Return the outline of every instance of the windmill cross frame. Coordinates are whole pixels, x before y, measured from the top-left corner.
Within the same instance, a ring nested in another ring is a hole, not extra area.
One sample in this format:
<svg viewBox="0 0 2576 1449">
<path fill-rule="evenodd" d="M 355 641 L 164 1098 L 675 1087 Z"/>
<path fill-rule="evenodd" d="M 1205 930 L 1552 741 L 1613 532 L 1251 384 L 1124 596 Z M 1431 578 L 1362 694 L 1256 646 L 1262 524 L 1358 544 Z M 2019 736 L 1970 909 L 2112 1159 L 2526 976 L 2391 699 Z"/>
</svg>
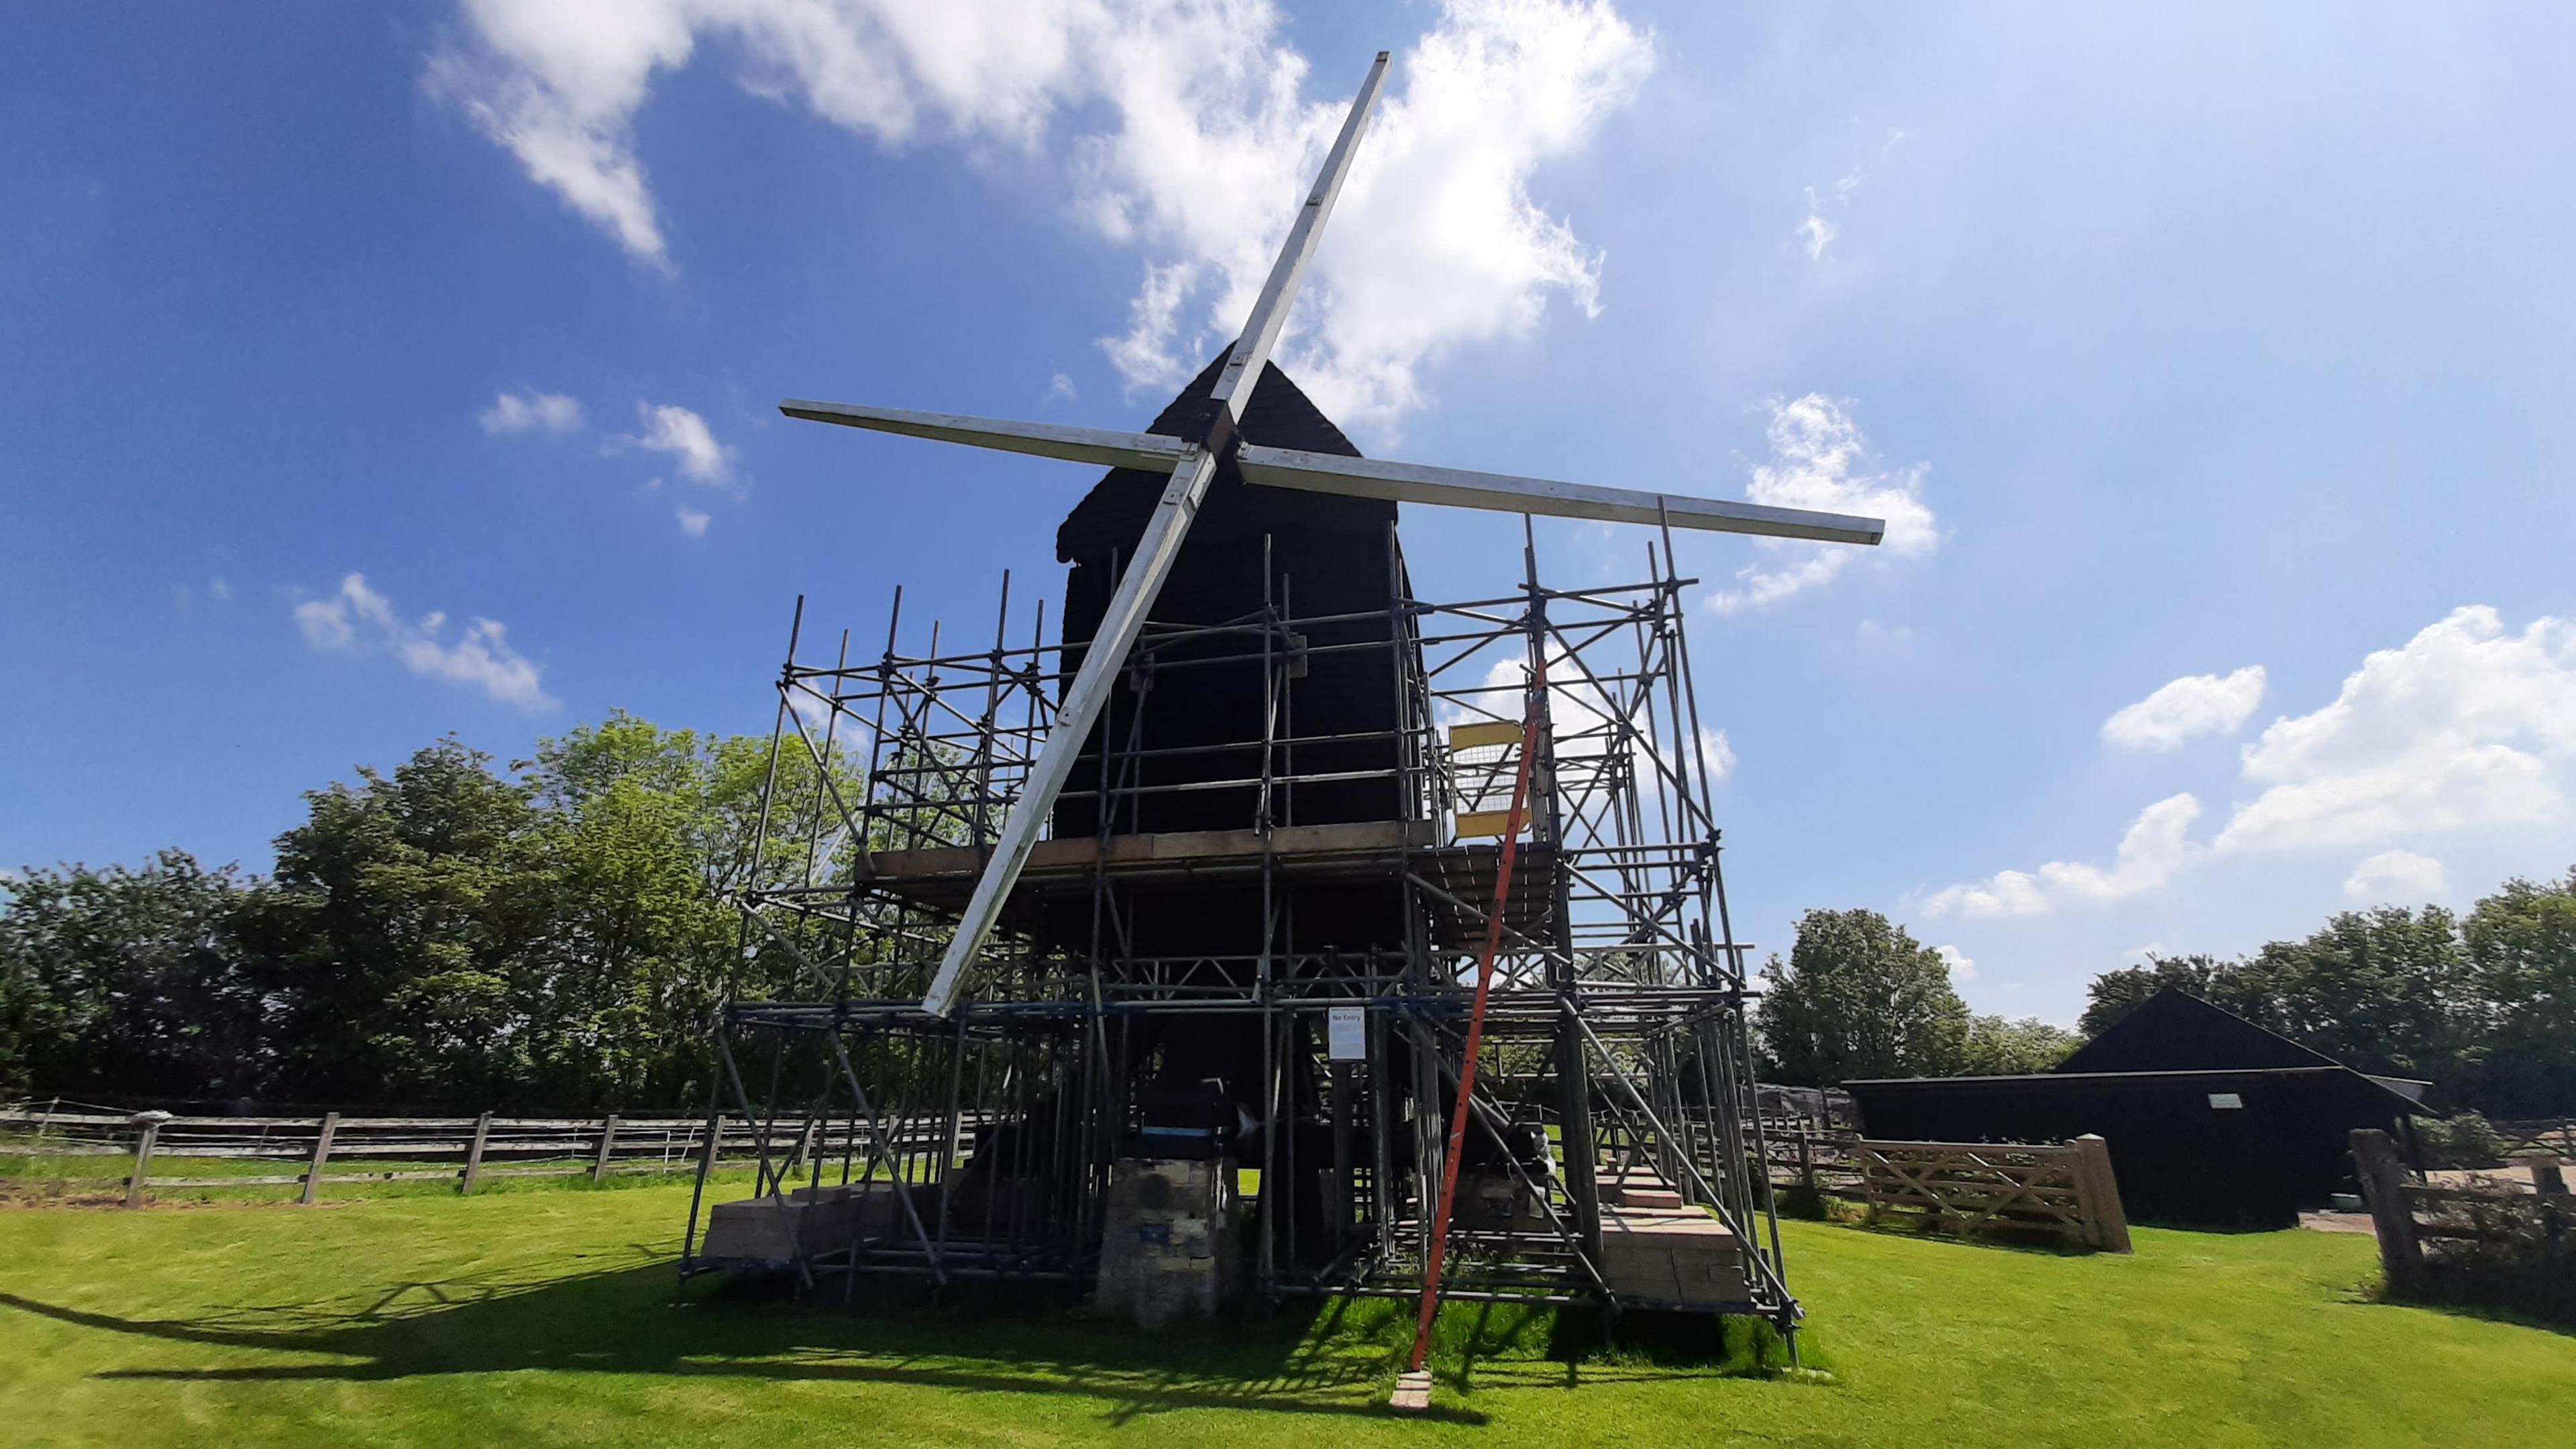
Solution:
<svg viewBox="0 0 2576 1449">
<path fill-rule="evenodd" d="M 1231 459 L 1247 483 L 1407 502 L 1867 545 L 1879 543 L 1885 526 L 1879 519 L 1267 447 L 1240 441 L 1236 433 L 1243 411 L 1264 372 L 1383 86 L 1389 53 L 1376 57 L 1212 390 L 1213 409 L 1204 432 L 1190 438 L 789 399 L 779 409 L 790 417 L 1084 463 L 1165 473 L 1168 483 L 1138 539 L 1031 772 L 974 887 L 921 1008 L 933 1016 L 949 1013 L 965 967 L 983 947 L 1176 561 L 1182 542 L 1221 464 Z"/>
</svg>

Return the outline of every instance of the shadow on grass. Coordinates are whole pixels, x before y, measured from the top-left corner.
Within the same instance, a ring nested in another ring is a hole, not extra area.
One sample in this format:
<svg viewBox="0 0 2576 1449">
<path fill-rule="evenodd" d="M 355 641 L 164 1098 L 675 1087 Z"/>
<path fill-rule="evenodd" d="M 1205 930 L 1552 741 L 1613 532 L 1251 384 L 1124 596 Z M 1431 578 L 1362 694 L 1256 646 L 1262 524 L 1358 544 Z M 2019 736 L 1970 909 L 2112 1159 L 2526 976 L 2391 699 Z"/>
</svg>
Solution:
<svg viewBox="0 0 2576 1449">
<path fill-rule="evenodd" d="M 674 1297 L 669 1260 L 638 1246 L 625 1266 L 533 1281 L 449 1280 L 402 1283 L 368 1302 L 235 1307 L 175 1318 L 122 1317 L 0 1293 L 0 1306 L 97 1331 L 176 1344 L 277 1355 L 283 1362 L 201 1367 L 143 1366 L 105 1370 L 100 1378 L 145 1380 L 374 1382 L 440 1375 L 541 1371 L 772 1381 L 875 1383 L 1100 1399 L 1113 1423 L 1170 1409 L 1219 1408 L 1320 1415 L 1378 1415 L 1411 1336 L 1410 1304 L 1344 1298 L 1157 1335 L 1119 1326 L 1023 1291 L 952 1292 L 936 1305 L 919 1292 L 861 1285 L 878 1300 L 852 1309 L 814 1307 L 734 1284 Z M 1456 1388 L 1551 1387 L 1671 1374 L 1762 1374 L 1780 1355 L 1766 1325 L 1696 1319 L 1674 1325 L 1631 1314 L 1614 1345 L 1587 1316 L 1496 1305 L 1454 1305 L 1441 1315 L 1435 1369 Z M 1486 1415 L 1445 1404 L 1428 1417 L 1477 1425 Z"/>
<path fill-rule="evenodd" d="M 2576 1340 L 2576 1318 L 2563 1317 L 2544 1306 L 2515 1301 L 2515 1285 L 2463 1285 L 2436 1280 L 2420 1293 L 2393 1294 L 2384 1278 L 2376 1273 L 2352 1286 L 2342 1299 L 2349 1304 L 2424 1310 L 2447 1316 L 2522 1328 Z"/>
</svg>

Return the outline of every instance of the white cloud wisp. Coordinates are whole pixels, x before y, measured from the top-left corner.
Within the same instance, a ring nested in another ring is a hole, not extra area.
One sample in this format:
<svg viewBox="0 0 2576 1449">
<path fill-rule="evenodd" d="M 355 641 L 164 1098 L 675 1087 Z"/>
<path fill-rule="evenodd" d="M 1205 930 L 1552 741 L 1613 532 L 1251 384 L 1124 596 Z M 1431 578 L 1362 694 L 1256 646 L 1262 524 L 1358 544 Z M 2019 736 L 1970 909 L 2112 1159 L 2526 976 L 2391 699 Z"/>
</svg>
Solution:
<svg viewBox="0 0 2576 1449">
<path fill-rule="evenodd" d="M 1765 505 L 1879 517 L 1887 524 L 1881 549 L 1892 555 L 1911 558 L 1931 555 L 1940 542 L 1934 515 L 1918 496 L 1924 465 L 1875 475 L 1858 471 L 1868 456 L 1867 441 L 1843 405 L 1816 393 L 1774 405 L 1767 433 L 1772 459 L 1753 468 L 1748 498 Z M 1762 555 L 1737 573 L 1738 586 L 1709 596 L 1709 604 L 1721 614 L 1763 608 L 1833 580 L 1861 551 L 1849 546 L 1761 539 Z"/>
<path fill-rule="evenodd" d="M 494 700 L 532 713 L 551 709 L 558 703 L 541 688 L 542 667 L 518 654 L 507 642 L 504 625 L 488 618 L 472 618 L 454 643 L 444 641 L 446 615 L 434 611 L 412 624 L 397 616 L 388 597 L 370 588 L 360 573 L 350 573 L 332 596 L 300 602 L 293 611 L 297 625 L 312 648 L 335 653 L 389 652 L 415 675 L 475 686 Z"/>
<path fill-rule="evenodd" d="M 1946 887 L 1925 900 L 1925 913 L 1937 917 L 1955 912 L 1968 917 L 2041 915 L 2066 904 L 2105 904 L 2156 890 L 2203 851 L 2188 841 L 2188 831 L 2203 809 L 2194 795 L 2184 792 L 2157 802 L 2143 809 L 2119 842 L 2113 867 L 2107 871 L 2090 863 L 2052 861 L 2031 872 L 2004 870 L 1981 882 Z"/>
<path fill-rule="evenodd" d="M 2231 733 L 2240 727 L 2258 705 L 2265 688 L 2266 672 L 2260 665 L 2238 669 L 2223 677 L 2213 674 L 2179 677 L 2109 717 L 2101 728 L 2102 737 L 2111 744 L 2136 749 L 2170 752 L 2192 738 L 2211 733 Z"/>
<path fill-rule="evenodd" d="M 672 456 L 683 478 L 712 486 L 730 488 L 735 482 L 733 449 L 718 442 L 701 415 L 678 405 L 654 405 L 638 402 L 638 411 L 644 431 L 624 440 L 627 444 Z"/>
<path fill-rule="evenodd" d="M 489 434 L 511 434 L 535 431 L 566 433 L 578 430 L 583 425 L 583 411 L 577 399 L 567 395 L 543 393 L 532 390 L 524 394 L 499 393 L 493 405 L 478 415 L 479 425 Z"/>
<path fill-rule="evenodd" d="M 1070 176 L 1069 210 L 1096 233 L 1147 255 L 1129 334 L 1102 343 L 1130 387 L 1167 387 L 1186 375 L 1238 326 L 1358 77 L 1335 68 L 1307 104 L 1308 60 L 1283 42 L 1284 19 L 1270 0 L 1087 0 L 1035 10 L 1010 0 L 571 0 L 553 5 L 464 0 L 465 38 L 431 57 L 427 83 L 516 158 L 529 175 L 651 267 L 672 269 L 671 245 L 636 148 L 635 121 L 659 73 L 686 67 L 707 38 L 739 49 L 745 87 L 888 146 L 947 140 L 1060 155 Z M 1433 27 L 1404 56 L 1340 203 L 1280 358 L 1336 418 L 1385 427 L 1425 402 L 1419 370 L 1452 348 L 1527 334 L 1556 297 L 1596 311 L 1602 258 L 1528 194 L 1540 165 L 1579 152 L 1653 69 L 1653 41 L 1603 0 L 1445 0 Z"/>
<path fill-rule="evenodd" d="M 2362 860 L 2343 884 L 2344 895 L 2358 904 L 2376 904 L 2426 900 L 2440 895 L 2447 887 L 2447 870 L 2438 859 L 2400 849 L 2382 852 Z"/>
</svg>

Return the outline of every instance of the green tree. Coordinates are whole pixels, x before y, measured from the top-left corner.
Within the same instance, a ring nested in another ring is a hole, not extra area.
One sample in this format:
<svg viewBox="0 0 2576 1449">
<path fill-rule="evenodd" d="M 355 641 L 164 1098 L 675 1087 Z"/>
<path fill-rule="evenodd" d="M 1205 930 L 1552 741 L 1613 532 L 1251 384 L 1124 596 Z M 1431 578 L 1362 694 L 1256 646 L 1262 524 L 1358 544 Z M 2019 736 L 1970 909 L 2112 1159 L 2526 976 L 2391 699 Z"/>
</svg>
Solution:
<svg viewBox="0 0 2576 1449">
<path fill-rule="evenodd" d="M 2576 867 L 2558 882 L 2541 883 L 2515 878 L 2475 904 L 2461 928 L 2478 1014 L 2470 1024 L 2478 1044 L 2464 1053 L 2463 1072 L 2479 1105 L 2505 1116 L 2576 1111 Z"/>
<path fill-rule="evenodd" d="M 532 1085 L 548 1099 L 609 1104 L 680 1101 L 693 1094 L 706 1023 L 737 962 L 738 918 L 725 892 L 744 883 L 750 871 L 767 744 L 758 741 L 761 771 L 754 774 L 748 741 L 709 741 L 619 713 L 600 725 L 541 742 L 534 760 L 521 763 L 546 814 L 542 830 L 551 931 L 524 973 Z"/>
<path fill-rule="evenodd" d="M 2301 942 L 2269 942 L 2249 964 L 2264 988 L 2269 1010 L 2256 1021 L 2359 1070 L 2380 1074 L 2435 1079 L 2449 1075 L 2462 1039 L 2461 1025 L 2477 1013 L 2471 1002 L 2468 962 L 2455 917 L 2438 906 L 2415 911 L 2397 907 L 2339 913 Z"/>
<path fill-rule="evenodd" d="M 234 928 L 249 889 L 233 865 L 207 872 L 186 852 L 166 849 L 143 869 L 67 867 L 28 870 L 0 884 L 7 903 L 0 911 L 0 1087 L 99 1097 L 230 1097 L 250 1090 L 260 1070 L 260 999 Z"/>
<path fill-rule="evenodd" d="M 551 902 L 537 812 L 526 787 L 495 777 L 486 756 L 448 738 L 426 748 L 388 775 L 362 767 L 357 787 L 340 784 L 308 793 L 309 817 L 278 838 L 275 885 L 251 929 L 274 1003 L 275 1092 L 301 1100 L 464 1107 L 492 1101 L 519 1078 L 530 1046 L 517 994 L 521 969 L 547 923 Z"/>
<path fill-rule="evenodd" d="M 2144 965 L 2116 969 L 2096 976 L 2088 987 L 2088 1005 L 2079 1018 L 2076 1030 L 2086 1040 L 2099 1035 L 2149 998 L 2168 988 L 2176 988 L 2251 1018 L 2244 1006 L 2261 1007 L 2247 999 L 2256 995 L 2241 962 L 2224 962 L 2205 954 L 2170 957 L 2150 955 Z"/>
<path fill-rule="evenodd" d="M 2052 1070 L 2081 1043 L 2082 1038 L 2036 1018 L 2007 1019 L 1999 1015 L 1978 1015 L 1971 1017 L 1961 1051 L 1959 1071 L 1968 1075 L 2005 1075 L 2034 1074 Z"/>
<path fill-rule="evenodd" d="M 1786 969 L 1775 955 L 1766 973 L 1770 980 L 1757 1011 L 1757 1025 L 1780 1081 L 1794 1085 L 1828 1084 L 1851 1079 L 1948 1073 L 1959 1069 L 1969 1029 L 1969 1011 L 1952 987 L 1942 958 L 1877 912 L 1857 910 L 1812 910 L 1802 915 Z"/>
</svg>

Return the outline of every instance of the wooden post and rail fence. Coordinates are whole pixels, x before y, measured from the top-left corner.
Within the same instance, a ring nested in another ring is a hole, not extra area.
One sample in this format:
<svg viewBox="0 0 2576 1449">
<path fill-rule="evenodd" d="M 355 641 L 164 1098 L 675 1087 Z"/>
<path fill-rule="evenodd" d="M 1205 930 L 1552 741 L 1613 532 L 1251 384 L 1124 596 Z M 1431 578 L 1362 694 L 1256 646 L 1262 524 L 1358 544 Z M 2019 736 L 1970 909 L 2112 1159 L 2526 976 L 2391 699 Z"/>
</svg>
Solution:
<svg viewBox="0 0 2576 1449">
<path fill-rule="evenodd" d="M 2359 1128 L 2350 1134 L 2350 1147 L 2365 1204 L 2371 1215 L 2390 1295 L 2404 1300 L 2436 1297 L 2436 1270 L 2454 1247 L 2472 1248 L 2533 1233 L 2559 1240 L 2576 1233 L 2576 1196 L 2570 1196 L 2563 1167 L 2554 1155 L 2520 1159 L 2529 1169 L 2532 1192 L 2504 1186 L 2462 1187 L 2431 1185 L 2414 1179 L 2387 1131 Z"/>
<path fill-rule="evenodd" d="M 790 1173 L 847 1156 L 864 1166 L 870 1154 L 865 1127 L 851 1122 L 755 1121 L 729 1114 L 716 1118 L 712 1140 L 708 1116 L 504 1117 L 488 1112 L 471 1117 L 231 1117 L 0 1108 L 0 1187 L 36 1194 L 120 1193 L 125 1207 L 141 1207 L 153 1189 L 296 1188 L 299 1204 L 314 1204 L 328 1185 L 450 1181 L 462 1195 L 491 1180 L 507 1178 L 587 1178 L 596 1184 L 617 1176 L 695 1173 L 712 1144 L 715 1170 L 740 1170 L 766 1158 L 779 1173 Z M 898 1154 L 932 1152 L 950 1130 L 943 1113 L 890 1123 Z M 984 1123 L 968 1120 L 958 1125 L 969 1134 Z"/>
<path fill-rule="evenodd" d="M 1774 1188 L 1799 1190 L 1814 1202 L 1830 1195 L 1860 1205 L 1873 1222 L 1909 1217 L 1940 1231 L 1968 1235 L 2001 1232 L 2054 1236 L 2078 1246 L 2119 1253 L 2132 1251 L 2129 1229 L 2105 1139 L 2091 1134 L 2065 1144 L 1967 1143 L 1881 1141 L 1842 1132 L 1818 1132 L 1801 1122 L 1769 1139 Z"/>
<path fill-rule="evenodd" d="M 2509 1157 L 2520 1154 L 2546 1154 L 2558 1158 L 2576 1158 L 2576 1119 L 2560 1117 L 2543 1119 L 2494 1119 L 2489 1122 L 2499 1137 L 2499 1150 Z"/>
</svg>

